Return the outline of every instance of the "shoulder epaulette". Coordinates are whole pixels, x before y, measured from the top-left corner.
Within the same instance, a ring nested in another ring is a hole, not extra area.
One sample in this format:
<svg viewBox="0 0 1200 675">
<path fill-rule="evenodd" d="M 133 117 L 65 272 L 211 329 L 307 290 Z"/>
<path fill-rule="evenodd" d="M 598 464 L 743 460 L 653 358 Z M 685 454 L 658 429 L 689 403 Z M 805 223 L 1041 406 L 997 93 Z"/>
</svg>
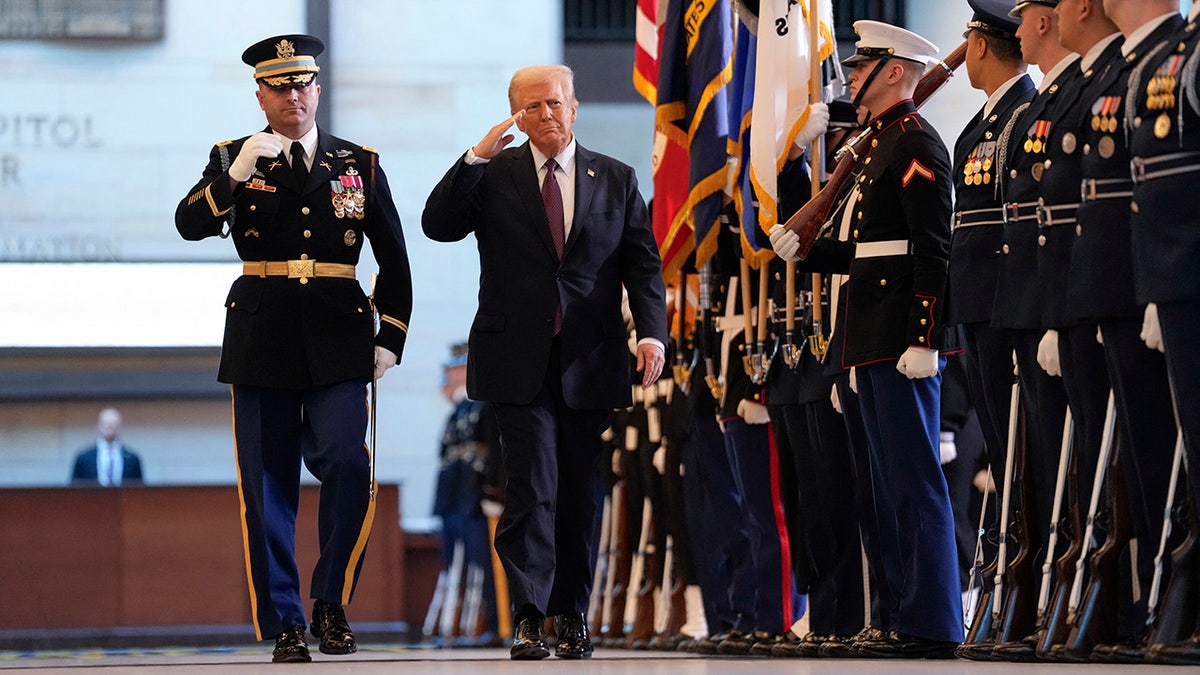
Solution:
<svg viewBox="0 0 1200 675">
<path fill-rule="evenodd" d="M 226 140 L 216 144 L 216 147 L 221 147 L 229 145 L 233 143 L 233 141 L 231 140 Z"/>
<path fill-rule="evenodd" d="M 363 145 L 365 146 L 362 146 L 363 150 L 373 154 L 378 154 L 377 150 L 371 147 L 367 146 Z"/>
</svg>

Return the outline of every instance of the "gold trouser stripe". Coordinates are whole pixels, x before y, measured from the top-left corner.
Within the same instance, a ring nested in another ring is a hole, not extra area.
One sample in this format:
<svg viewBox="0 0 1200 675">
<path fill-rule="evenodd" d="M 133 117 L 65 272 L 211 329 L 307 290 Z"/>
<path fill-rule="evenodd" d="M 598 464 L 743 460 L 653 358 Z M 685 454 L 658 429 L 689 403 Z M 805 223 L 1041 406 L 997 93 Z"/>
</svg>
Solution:
<svg viewBox="0 0 1200 675">
<path fill-rule="evenodd" d="M 395 326 L 405 333 L 408 331 L 408 325 L 402 321 L 387 315 L 381 315 L 380 320 Z"/>
<path fill-rule="evenodd" d="M 264 277 L 273 276 L 289 276 L 298 263 L 304 266 L 311 265 L 311 272 L 298 276 L 327 277 L 332 277 L 352 279 L 356 278 L 355 266 L 348 264 L 315 262 L 317 261 L 302 260 L 304 261 L 247 261 L 243 263 L 243 274 L 247 275 Z"/>
<path fill-rule="evenodd" d="M 354 588 L 355 573 L 368 541 L 373 524 L 376 506 L 374 496 L 369 501 L 367 510 L 362 527 L 345 569 L 341 605 L 348 605 Z M 371 455 L 371 450 L 365 442 L 363 447 L 368 456 L 369 461 L 375 461 Z M 370 486 L 370 494 L 375 495 L 378 488 L 372 477 L 372 482 Z M 368 417 L 370 413 L 369 407 L 370 403 L 368 395 L 367 408 Z"/>
<path fill-rule="evenodd" d="M 254 584 L 249 543 L 249 530 L 246 515 L 247 509 L 242 479 L 237 434 L 236 408 L 233 399 L 234 388 L 230 384 L 231 398 L 231 415 L 234 439 L 235 461 L 240 508 L 240 517 L 242 529 L 244 556 L 251 606 L 252 620 L 257 640 L 263 640 L 262 632 L 258 617 L 257 597 Z"/>
</svg>

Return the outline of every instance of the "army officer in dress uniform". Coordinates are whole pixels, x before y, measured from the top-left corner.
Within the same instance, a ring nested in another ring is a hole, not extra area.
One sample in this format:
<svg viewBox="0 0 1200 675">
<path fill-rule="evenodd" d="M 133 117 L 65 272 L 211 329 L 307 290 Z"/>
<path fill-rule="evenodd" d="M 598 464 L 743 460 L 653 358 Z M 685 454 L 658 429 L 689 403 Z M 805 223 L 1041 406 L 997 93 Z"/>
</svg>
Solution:
<svg viewBox="0 0 1200 675">
<path fill-rule="evenodd" d="M 253 621 L 258 639 L 275 638 L 275 662 L 306 662 L 311 659 L 304 635 L 306 624 L 294 547 L 301 460 L 322 484 L 319 512 L 320 556 L 311 579 L 312 629 L 323 653 L 344 654 L 356 651 L 356 643 L 342 609 L 352 598 L 374 514 L 372 455 L 364 443 L 368 417 L 367 388 L 398 360 L 404 346 L 412 302 L 410 270 L 399 218 L 375 151 L 332 136 L 314 124 L 320 93 L 315 58 L 325 47 L 319 39 L 305 35 L 283 35 L 264 40 L 246 49 L 242 60 L 255 68 L 256 94 L 269 126 L 257 134 L 215 145 L 201 179 L 176 208 L 176 229 L 189 241 L 215 236 L 231 237 L 245 268 L 228 293 L 226 325 L 218 379 L 232 385 L 235 443 Z M 356 280 L 355 269 L 366 236 L 380 268 L 373 296 L 381 320 L 376 333 L 371 303 Z"/>
<path fill-rule="evenodd" d="M 852 232 L 848 242 L 823 237 L 814 243 L 808 261 L 835 273 L 849 270 L 845 316 L 837 317 L 843 331 L 843 366 L 853 368 L 872 461 L 881 467 L 882 483 L 874 489 L 890 498 L 899 544 L 883 551 L 885 563 L 894 573 L 887 578 L 896 592 L 895 628 L 881 640 L 859 642 L 858 653 L 865 656 L 948 659 L 963 636 L 961 605 L 954 524 L 946 483 L 939 463 L 940 379 L 941 313 L 947 273 L 951 215 L 950 161 L 944 144 L 926 120 L 917 113 L 912 98 L 917 83 L 938 50 L 936 46 L 914 33 L 880 22 L 860 21 L 853 24 L 860 37 L 855 54 L 847 62 L 853 100 L 866 111 L 875 134 L 855 191 L 847 201 L 847 211 L 833 218 L 848 218 Z M 782 258 L 795 260 L 799 242 L 795 233 L 782 227 L 771 230 L 772 245 Z"/>
</svg>

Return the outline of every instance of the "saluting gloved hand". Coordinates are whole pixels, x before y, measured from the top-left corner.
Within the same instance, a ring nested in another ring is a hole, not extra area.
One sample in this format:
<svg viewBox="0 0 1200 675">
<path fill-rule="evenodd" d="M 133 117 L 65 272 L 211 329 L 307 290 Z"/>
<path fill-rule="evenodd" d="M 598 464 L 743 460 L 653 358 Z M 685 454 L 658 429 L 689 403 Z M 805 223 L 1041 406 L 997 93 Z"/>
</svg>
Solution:
<svg viewBox="0 0 1200 675">
<path fill-rule="evenodd" d="M 785 261 L 794 262 L 800 259 L 797 253 L 799 246 L 799 239 L 797 234 L 786 228 L 778 224 L 770 228 L 769 237 L 772 247 L 778 256 Z"/>
<path fill-rule="evenodd" d="M 1140 333 L 1140 337 L 1148 348 L 1156 350 L 1160 352 L 1165 352 L 1165 347 L 1162 338 L 1161 328 L 1158 316 L 1157 307 L 1156 303 L 1151 302 L 1147 306 L 1144 313 L 1143 325 Z"/>
<path fill-rule="evenodd" d="M 388 349 L 377 345 L 375 348 L 375 365 L 374 378 L 377 380 L 383 377 L 386 370 L 396 365 L 397 361 L 397 355 Z"/>
<path fill-rule="evenodd" d="M 747 424 L 763 424 L 768 423 L 770 419 L 767 407 L 763 405 L 747 399 L 744 399 L 738 402 L 737 413 Z"/>
<path fill-rule="evenodd" d="M 1047 330 L 1039 342 L 1037 353 L 1037 362 L 1049 376 L 1061 376 L 1061 369 L 1058 342 L 1058 331 L 1054 330 Z"/>
<path fill-rule="evenodd" d="M 817 102 L 809 105 L 809 117 L 798 133 L 794 141 L 793 152 L 807 150 L 814 140 L 825 133 L 828 127 L 830 116 L 828 105 L 822 102 Z"/>
<path fill-rule="evenodd" d="M 282 142 L 275 134 L 267 132 L 259 132 L 247 138 L 240 151 L 233 161 L 229 169 L 229 176 L 237 182 L 244 182 L 249 179 L 253 172 L 258 159 L 262 157 L 274 157 L 280 155 L 283 150 Z"/>
<path fill-rule="evenodd" d="M 919 379 L 931 377 L 938 373 L 938 351 L 921 347 L 910 346 L 901 356 L 897 363 L 896 369 L 910 379 Z"/>
</svg>

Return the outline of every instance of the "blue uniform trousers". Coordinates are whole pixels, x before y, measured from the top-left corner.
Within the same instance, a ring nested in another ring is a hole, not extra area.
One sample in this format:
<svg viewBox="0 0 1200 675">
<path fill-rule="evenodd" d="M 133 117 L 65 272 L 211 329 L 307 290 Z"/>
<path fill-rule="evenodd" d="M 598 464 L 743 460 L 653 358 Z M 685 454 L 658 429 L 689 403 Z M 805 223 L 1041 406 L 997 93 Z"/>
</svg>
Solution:
<svg viewBox="0 0 1200 675">
<path fill-rule="evenodd" d="M 748 621 L 753 615 L 755 591 L 754 569 L 750 549 L 750 536 L 739 496 L 724 445 L 723 434 L 713 414 L 691 415 L 692 431 L 682 446 L 684 494 L 697 581 L 701 588 L 709 634 L 719 634 L 733 629 L 752 630 L 754 625 L 739 623 L 739 617 L 745 615 Z"/>
<path fill-rule="evenodd" d="M 897 548 L 883 547 L 884 564 L 899 571 L 899 585 L 895 587 L 896 599 L 895 629 L 900 632 L 925 639 L 958 642 L 963 641 L 962 608 L 953 517 L 946 483 L 939 461 L 940 401 L 941 374 L 929 378 L 910 380 L 896 370 L 893 360 L 856 367 L 859 398 L 872 461 L 878 462 L 883 478 L 882 490 L 890 496 L 899 535 Z"/>
<path fill-rule="evenodd" d="M 259 640 L 273 637 L 292 625 L 306 625 L 295 553 L 295 524 L 299 498 L 301 460 L 321 484 L 318 519 L 319 557 L 312 575 L 310 597 L 343 605 L 351 601 L 374 516 L 374 503 L 370 497 L 370 457 L 364 442 L 367 424 L 367 381 L 358 379 L 311 390 L 291 390 L 232 385 L 233 421 L 253 623 Z"/>
<path fill-rule="evenodd" d="M 725 421 L 725 446 L 742 503 L 742 515 L 749 524 L 755 595 L 753 615 L 749 623 L 750 629 L 779 633 L 790 628 L 794 620 L 793 607 L 799 608 L 801 601 L 793 595 L 790 560 L 785 557 L 786 530 L 778 490 L 778 462 L 773 460 L 767 424 L 748 424 L 738 417 Z"/>
</svg>

